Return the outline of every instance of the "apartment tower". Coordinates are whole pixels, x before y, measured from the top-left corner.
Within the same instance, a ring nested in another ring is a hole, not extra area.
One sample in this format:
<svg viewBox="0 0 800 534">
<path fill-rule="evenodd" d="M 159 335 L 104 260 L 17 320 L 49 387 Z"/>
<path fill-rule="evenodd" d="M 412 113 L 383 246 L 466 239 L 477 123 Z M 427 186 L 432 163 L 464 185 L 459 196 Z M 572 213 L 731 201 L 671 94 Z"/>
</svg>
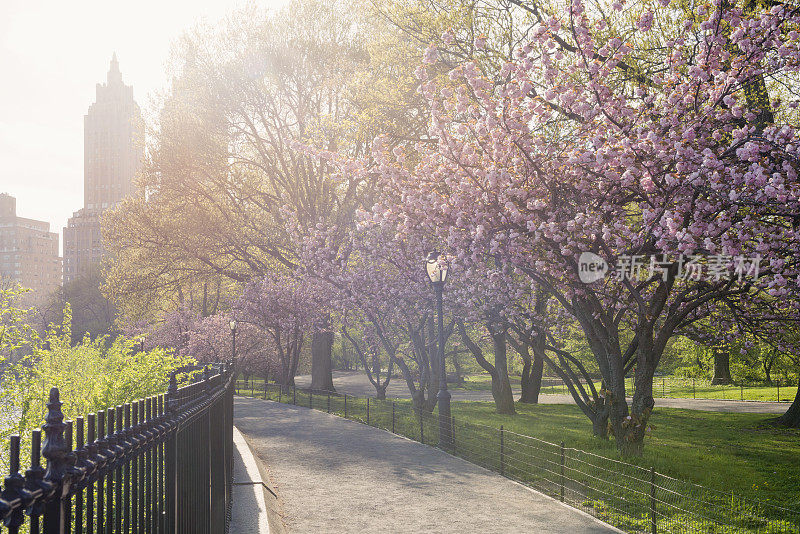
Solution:
<svg viewBox="0 0 800 534">
<path fill-rule="evenodd" d="M 5 286 L 19 285 L 32 291 L 23 297 L 23 304 L 34 305 L 43 302 L 49 294 L 61 285 L 62 271 L 61 259 L 59 255 L 59 237 L 57 233 L 51 232 L 49 223 L 17 216 L 15 198 L 5 193 L 0 193 L 0 285 Z"/>
<path fill-rule="evenodd" d="M 144 154 L 144 128 L 140 109 L 134 100 L 132 86 L 124 84 L 115 53 L 111 60 L 106 83 L 96 85 L 96 99 L 84 117 L 84 207 L 73 214 L 64 230 L 64 282 L 68 283 L 88 272 L 92 266 L 100 262 L 103 255 L 101 228 L 101 216 L 105 210 L 114 206 L 133 191 L 133 178 L 140 168 Z"/>
</svg>

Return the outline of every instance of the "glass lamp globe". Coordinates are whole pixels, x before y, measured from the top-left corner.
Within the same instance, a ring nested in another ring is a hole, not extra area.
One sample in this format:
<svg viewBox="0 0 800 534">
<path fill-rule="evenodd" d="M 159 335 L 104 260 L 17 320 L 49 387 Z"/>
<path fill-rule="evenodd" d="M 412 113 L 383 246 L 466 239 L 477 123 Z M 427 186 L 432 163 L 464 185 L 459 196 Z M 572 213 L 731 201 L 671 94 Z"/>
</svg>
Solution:
<svg viewBox="0 0 800 534">
<path fill-rule="evenodd" d="M 449 268 L 448 264 L 442 255 L 435 251 L 431 251 L 426 259 L 426 273 L 429 279 L 433 283 L 444 283 L 446 280 Z"/>
</svg>

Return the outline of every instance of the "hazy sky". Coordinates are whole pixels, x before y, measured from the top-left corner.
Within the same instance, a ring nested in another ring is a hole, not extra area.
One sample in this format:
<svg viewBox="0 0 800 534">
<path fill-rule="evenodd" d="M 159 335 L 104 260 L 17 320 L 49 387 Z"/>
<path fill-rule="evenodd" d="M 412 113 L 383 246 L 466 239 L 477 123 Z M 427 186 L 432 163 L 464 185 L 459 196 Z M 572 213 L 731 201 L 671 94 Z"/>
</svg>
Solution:
<svg viewBox="0 0 800 534">
<path fill-rule="evenodd" d="M 51 222 L 51 230 L 60 233 L 70 214 L 83 206 L 83 117 L 95 97 L 95 84 L 105 81 L 112 52 L 116 51 L 125 84 L 133 85 L 135 99 L 145 111 L 150 105 L 150 94 L 166 86 L 165 66 L 171 43 L 198 20 L 216 21 L 244 2 L 240 0 L 75 0 L 0 0 L 0 191 L 17 197 L 17 215 Z M 258 4 L 270 7 L 283 4 L 284 0 L 263 0 Z"/>
</svg>

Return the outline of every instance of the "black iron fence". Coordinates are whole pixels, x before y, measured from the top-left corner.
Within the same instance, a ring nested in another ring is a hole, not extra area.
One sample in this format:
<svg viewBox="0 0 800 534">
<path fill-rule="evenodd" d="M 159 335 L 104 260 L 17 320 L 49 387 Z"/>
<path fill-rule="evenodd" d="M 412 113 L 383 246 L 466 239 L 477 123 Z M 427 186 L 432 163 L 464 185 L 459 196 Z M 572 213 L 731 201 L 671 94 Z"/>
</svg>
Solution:
<svg viewBox="0 0 800 534">
<path fill-rule="evenodd" d="M 75 533 L 99 534 L 126 533 L 227 533 L 230 516 L 232 471 L 233 382 L 231 370 L 223 365 L 205 368 L 186 384 L 179 387 L 174 372 L 166 393 L 65 421 L 57 387 L 50 390 L 46 421 L 41 430 L 31 433 L 30 466 L 20 473 L 20 436 L 12 436 L 10 446 L 10 471 L 0 490 L 0 519 L 7 533 L 26 532 L 52 534 Z M 46 467 L 42 467 L 42 457 L 46 458 Z"/>
<path fill-rule="evenodd" d="M 414 409 L 410 402 L 376 399 L 260 383 L 253 388 L 243 382 L 237 384 L 237 393 L 324 411 L 395 433 L 431 446 L 440 447 L 452 454 L 489 469 L 585 511 L 627 532 L 640 534 L 677 533 L 707 534 L 720 533 L 800 534 L 800 510 L 787 508 L 686 482 L 634 464 L 613 459 L 578 449 L 505 430 L 451 418 L 451 445 L 443 446 L 439 441 L 438 415 Z"/>
</svg>

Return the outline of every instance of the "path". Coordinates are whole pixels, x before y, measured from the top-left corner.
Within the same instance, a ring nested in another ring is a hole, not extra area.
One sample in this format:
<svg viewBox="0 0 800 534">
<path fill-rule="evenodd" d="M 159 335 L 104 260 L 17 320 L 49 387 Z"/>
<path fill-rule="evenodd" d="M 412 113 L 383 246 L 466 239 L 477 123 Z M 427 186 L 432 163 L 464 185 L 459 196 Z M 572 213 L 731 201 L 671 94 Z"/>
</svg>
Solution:
<svg viewBox="0 0 800 534">
<path fill-rule="evenodd" d="M 757 413 L 784 414 L 790 405 L 786 403 L 702 399 L 655 398 L 656 407 L 664 407 L 706 411 L 741 413 Z M 362 396 L 375 396 L 375 390 L 366 375 L 358 372 L 334 371 L 333 375 L 334 385 L 338 392 Z M 451 390 L 453 401 L 493 401 L 491 391 L 477 391 Z M 411 398 L 405 380 L 393 377 L 387 389 L 387 397 Z M 549 394 L 540 396 L 540 404 L 573 404 L 574 401 L 570 395 Z M 310 387 L 310 375 L 303 375 L 295 378 L 295 382 L 298 387 Z M 515 397 L 519 397 L 519 391 L 514 391 Z"/>
<path fill-rule="evenodd" d="M 235 401 L 235 424 L 245 436 L 256 456 L 266 465 L 282 507 L 286 529 L 291 532 L 377 532 L 496 533 L 536 532 L 543 533 L 605 533 L 618 531 L 585 514 L 491 472 L 438 450 L 378 429 L 314 410 L 266 401 L 237 397 Z"/>
</svg>

